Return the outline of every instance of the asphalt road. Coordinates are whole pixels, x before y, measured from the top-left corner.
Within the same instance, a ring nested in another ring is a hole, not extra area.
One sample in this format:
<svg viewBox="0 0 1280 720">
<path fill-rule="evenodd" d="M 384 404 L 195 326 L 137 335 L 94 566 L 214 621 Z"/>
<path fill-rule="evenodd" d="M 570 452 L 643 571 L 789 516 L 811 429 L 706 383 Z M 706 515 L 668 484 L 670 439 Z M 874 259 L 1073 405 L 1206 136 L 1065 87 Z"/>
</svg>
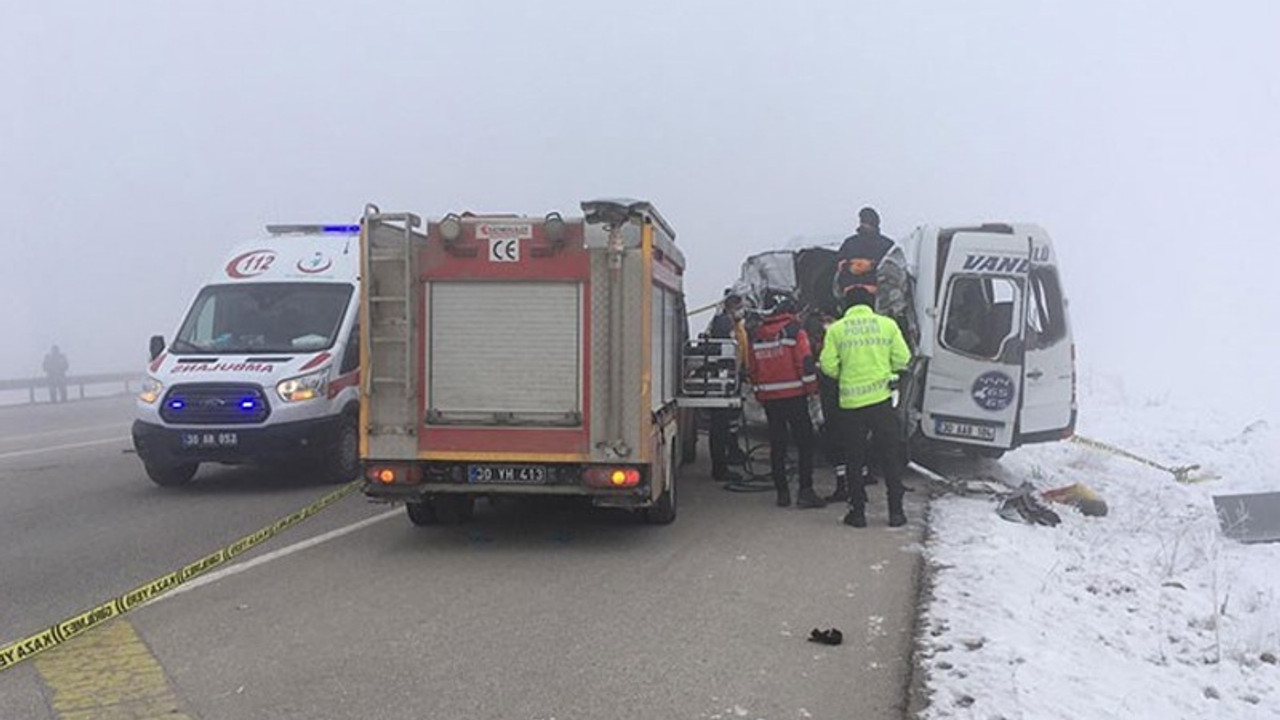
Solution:
<svg viewBox="0 0 1280 720">
<path fill-rule="evenodd" d="M 556 502 L 481 504 L 472 524 L 449 528 L 415 529 L 402 514 L 351 496 L 253 553 L 257 564 L 141 608 L 68 644 L 0 674 L 0 716 L 43 719 L 80 717 L 305 718 L 901 718 L 905 707 L 920 560 L 923 492 L 908 494 L 909 526 L 886 528 L 882 487 L 873 488 L 869 528 L 857 531 L 840 525 L 841 507 L 805 511 L 773 508 L 771 493 L 730 493 L 710 481 L 699 463 L 682 480 L 679 519 L 669 527 L 649 527 L 625 514 Z M 174 490 L 152 486 L 126 440 L 131 401 L 122 398 L 0 411 L 0 643 L 14 640 L 188 563 L 305 505 L 334 488 L 240 469 L 203 469 L 192 487 Z M 127 642 L 136 668 L 143 653 L 169 705 L 113 705 L 115 658 Z M 103 704 L 74 710 L 64 683 L 69 667 L 92 654 L 91 643 L 105 647 L 80 693 Z M 813 627 L 842 629 L 846 643 L 833 648 L 804 641 Z M 333 532 L 368 519 L 364 526 L 334 538 Z"/>
</svg>

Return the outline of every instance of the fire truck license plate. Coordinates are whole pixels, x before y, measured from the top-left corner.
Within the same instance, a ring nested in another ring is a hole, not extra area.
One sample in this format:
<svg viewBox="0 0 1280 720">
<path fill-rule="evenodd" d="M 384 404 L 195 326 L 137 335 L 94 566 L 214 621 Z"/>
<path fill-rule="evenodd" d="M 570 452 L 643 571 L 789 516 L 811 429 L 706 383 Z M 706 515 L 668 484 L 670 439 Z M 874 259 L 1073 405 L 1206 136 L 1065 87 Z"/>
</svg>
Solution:
<svg viewBox="0 0 1280 720">
<path fill-rule="evenodd" d="M 530 465 L 469 465 L 468 470 L 468 478 L 470 483 L 541 484 L 546 482 L 546 468 L 542 466 Z"/>
<path fill-rule="evenodd" d="M 955 437 L 970 438 L 988 441 L 994 441 L 996 437 L 996 428 L 992 426 L 972 424 L 938 420 L 935 425 L 937 434 Z"/>
</svg>

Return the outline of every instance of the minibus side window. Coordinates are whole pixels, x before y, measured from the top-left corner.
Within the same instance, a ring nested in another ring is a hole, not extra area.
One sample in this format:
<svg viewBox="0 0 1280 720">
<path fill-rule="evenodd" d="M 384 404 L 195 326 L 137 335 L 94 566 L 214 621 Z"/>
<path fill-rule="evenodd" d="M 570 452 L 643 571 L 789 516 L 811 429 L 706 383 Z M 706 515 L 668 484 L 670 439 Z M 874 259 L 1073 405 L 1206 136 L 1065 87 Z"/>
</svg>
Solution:
<svg viewBox="0 0 1280 720">
<path fill-rule="evenodd" d="M 1000 358 L 1006 338 L 1017 335 L 1017 300 L 1019 296 L 1018 287 L 1013 280 L 1003 277 L 960 276 L 953 279 L 949 287 L 941 341 L 944 347 L 964 355 L 986 359 Z"/>
<path fill-rule="evenodd" d="M 1028 303 L 1027 332 L 1027 349 L 1032 350 L 1046 348 L 1063 339 L 1066 332 L 1065 311 L 1058 278 L 1053 268 L 1044 266 L 1032 268 L 1029 278 L 1030 297 Z"/>
</svg>

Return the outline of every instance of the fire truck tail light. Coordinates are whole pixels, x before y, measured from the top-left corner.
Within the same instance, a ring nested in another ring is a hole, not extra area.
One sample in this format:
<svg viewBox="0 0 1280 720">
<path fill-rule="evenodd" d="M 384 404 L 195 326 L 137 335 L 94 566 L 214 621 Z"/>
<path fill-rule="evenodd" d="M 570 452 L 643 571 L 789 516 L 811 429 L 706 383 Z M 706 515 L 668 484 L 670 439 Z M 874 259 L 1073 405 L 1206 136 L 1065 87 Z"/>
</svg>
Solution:
<svg viewBox="0 0 1280 720">
<path fill-rule="evenodd" d="M 598 466 L 586 468 L 583 473 L 583 477 L 585 484 L 591 487 L 606 488 L 632 488 L 640 484 L 641 474 L 639 470 L 633 467 L 603 467 Z"/>
<path fill-rule="evenodd" d="M 394 464 L 380 465 L 371 465 L 366 468 L 365 477 L 371 482 L 387 485 L 402 483 L 414 483 L 419 481 L 420 474 L 415 466 Z"/>
</svg>

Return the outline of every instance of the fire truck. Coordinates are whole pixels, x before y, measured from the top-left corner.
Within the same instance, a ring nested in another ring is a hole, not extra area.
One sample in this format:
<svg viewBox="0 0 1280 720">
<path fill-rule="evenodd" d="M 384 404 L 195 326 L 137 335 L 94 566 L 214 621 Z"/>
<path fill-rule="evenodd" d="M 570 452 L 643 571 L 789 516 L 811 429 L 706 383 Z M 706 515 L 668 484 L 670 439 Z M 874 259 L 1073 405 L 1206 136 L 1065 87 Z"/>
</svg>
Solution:
<svg viewBox="0 0 1280 720">
<path fill-rule="evenodd" d="M 650 203 L 626 199 L 583 201 L 580 215 L 517 216 L 452 213 L 425 222 L 412 213 L 384 213 L 371 204 L 364 211 L 361 234 L 361 369 L 360 448 L 365 494 L 378 501 L 403 502 L 414 525 L 454 524 L 470 519 L 478 496 L 586 496 L 594 505 L 634 510 L 650 523 L 666 524 L 675 520 L 682 435 L 694 431 L 678 401 L 681 351 L 688 337 L 682 284 L 685 262 L 670 226 Z"/>
</svg>

